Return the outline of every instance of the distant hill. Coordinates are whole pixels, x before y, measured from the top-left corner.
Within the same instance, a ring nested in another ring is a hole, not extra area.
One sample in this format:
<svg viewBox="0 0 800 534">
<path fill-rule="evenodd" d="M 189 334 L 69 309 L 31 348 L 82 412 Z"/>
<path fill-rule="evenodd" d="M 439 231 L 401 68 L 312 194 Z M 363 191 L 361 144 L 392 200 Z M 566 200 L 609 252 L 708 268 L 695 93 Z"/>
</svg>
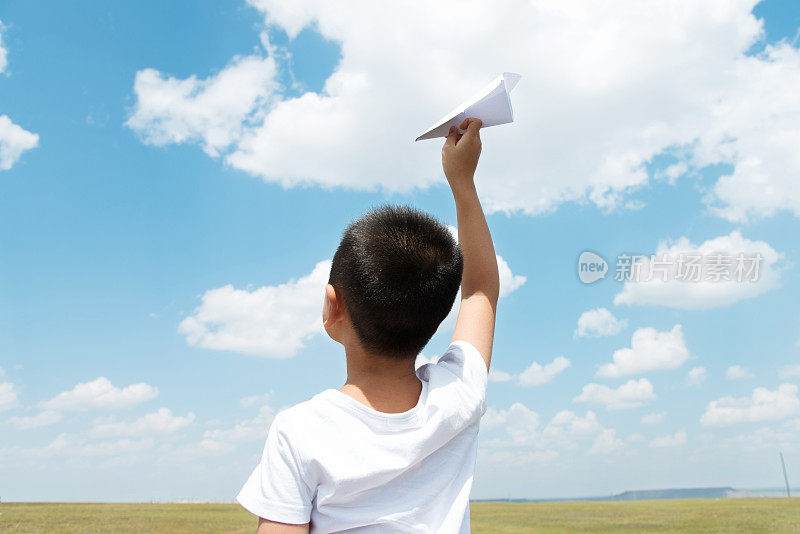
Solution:
<svg viewBox="0 0 800 534">
<path fill-rule="evenodd" d="M 682 488 L 626 491 L 615 495 L 598 497 L 584 497 L 549 499 L 482 499 L 476 501 L 483 502 L 553 502 L 576 501 L 623 501 L 646 500 L 679 499 L 712 498 L 744 497 L 753 495 L 745 491 L 737 490 L 731 487 L 709 487 L 707 488 Z"/>
<path fill-rule="evenodd" d="M 676 499 L 709 498 L 725 498 L 737 493 L 735 489 L 731 487 L 710 487 L 708 488 L 690 488 L 672 489 L 640 490 L 628 491 L 615 495 L 603 498 L 593 499 L 596 500 L 620 501 L 639 500 Z"/>
</svg>

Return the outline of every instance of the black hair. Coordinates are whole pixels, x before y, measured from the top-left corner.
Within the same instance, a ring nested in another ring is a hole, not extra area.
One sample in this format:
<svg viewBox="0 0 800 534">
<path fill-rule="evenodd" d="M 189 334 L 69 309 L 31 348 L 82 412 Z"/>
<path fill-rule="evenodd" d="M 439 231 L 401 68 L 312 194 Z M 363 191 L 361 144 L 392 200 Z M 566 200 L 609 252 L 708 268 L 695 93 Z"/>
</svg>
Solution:
<svg viewBox="0 0 800 534">
<path fill-rule="evenodd" d="M 398 358 L 414 357 L 422 350 L 451 309 L 461 283 L 463 260 L 459 246 L 448 228 L 432 216 L 412 207 L 386 205 L 373 210 L 350 224 L 346 229 L 332 262 L 329 281 L 343 301 L 359 339 L 368 351 Z"/>
</svg>

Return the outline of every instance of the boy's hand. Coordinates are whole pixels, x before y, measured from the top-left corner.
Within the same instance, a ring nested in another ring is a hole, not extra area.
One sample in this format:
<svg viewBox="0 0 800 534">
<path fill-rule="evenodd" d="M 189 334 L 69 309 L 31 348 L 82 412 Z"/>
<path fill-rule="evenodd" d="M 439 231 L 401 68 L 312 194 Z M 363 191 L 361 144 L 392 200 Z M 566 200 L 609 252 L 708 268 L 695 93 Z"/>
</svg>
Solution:
<svg viewBox="0 0 800 534">
<path fill-rule="evenodd" d="M 467 130 L 461 135 L 455 127 L 451 127 L 449 134 L 442 149 L 442 160 L 445 176 L 453 189 L 466 183 L 471 185 L 481 152 L 481 142 L 479 132 L 482 123 L 481 119 L 469 118 L 464 120 L 460 126 L 461 130 Z"/>
</svg>

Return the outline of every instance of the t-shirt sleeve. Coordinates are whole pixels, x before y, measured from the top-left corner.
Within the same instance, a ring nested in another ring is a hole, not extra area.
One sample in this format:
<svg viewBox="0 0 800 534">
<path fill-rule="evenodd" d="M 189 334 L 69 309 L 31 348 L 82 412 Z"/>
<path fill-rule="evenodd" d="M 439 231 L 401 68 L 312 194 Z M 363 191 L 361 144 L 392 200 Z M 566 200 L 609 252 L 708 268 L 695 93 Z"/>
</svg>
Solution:
<svg viewBox="0 0 800 534">
<path fill-rule="evenodd" d="M 309 522 L 312 508 L 313 493 L 304 479 L 302 459 L 288 437 L 278 414 L 270 427 L 261 461 L 252 473 L 237 496 L 237 501 L 250 512 L 269 521 L 291 524 L 304 524 Z"/>
<path fill-rule="evenodd" d="M 475 399 L 479 402 L 481 416 L 486 410 L 486 397 L 488 381 L 488 374 L 485 361 L 479 351 L 469 342 L 462 340 L 457 340 L 452 342 L 445 352 L 435 365 L 440 366 L 456 376 L 457 378 Z"/>
</svg>

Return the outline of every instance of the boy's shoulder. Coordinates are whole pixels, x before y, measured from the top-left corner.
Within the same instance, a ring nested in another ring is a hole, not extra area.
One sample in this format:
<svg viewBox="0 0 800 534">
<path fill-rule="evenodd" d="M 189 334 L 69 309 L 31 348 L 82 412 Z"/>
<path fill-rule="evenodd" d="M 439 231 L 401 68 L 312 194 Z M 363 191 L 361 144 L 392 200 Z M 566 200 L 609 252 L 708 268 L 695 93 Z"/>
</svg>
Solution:
<svg viewBox="0 0 800 534">
<path fill-rule="evenodd" d="M 283 409 L 275 415 L 271 424 L 271 432 L 290 438 L 292 442 L 309 437 L 313 438 L 335 427 L 335 421 L 339 418 L 334 405 L 330 400 L 332 390 L 324 390 L 307 400 Z"/>
<path fill-rule="evenodd" d="M 325 390 L 304 401 L 282 409 L 275 416 L 272 424 L 284 428 L 289 428 L 299 425 L 305 426 L 317 419 L 327 417 L 326 413 L 329 409 L 326 399 L 329 390 Z"/>
</svg>

